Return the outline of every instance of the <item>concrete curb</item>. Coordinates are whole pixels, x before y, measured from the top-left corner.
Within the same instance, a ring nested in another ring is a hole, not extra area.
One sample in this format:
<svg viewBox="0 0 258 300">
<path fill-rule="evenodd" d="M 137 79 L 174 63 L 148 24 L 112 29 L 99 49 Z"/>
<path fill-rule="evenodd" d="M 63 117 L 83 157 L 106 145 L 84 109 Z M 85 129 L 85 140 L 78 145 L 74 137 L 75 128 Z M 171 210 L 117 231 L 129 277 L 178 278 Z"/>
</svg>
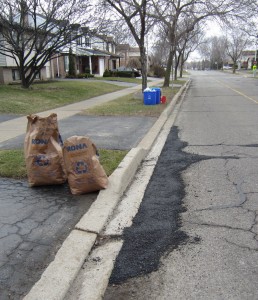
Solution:
<svg viewBox="0 0 258 300">
<path fill-rule="evenodd" d="M 74 229 L 65 241 L 57 253 L 55 259 L 47 268 L 42 275 L 40 280 L 36 283 L 24 299 L 27 300 L 59 300 L 63 299 L 68 291 L 70 286 L 76 277 L 79 271 L 95 243 L 97 237 L 104 227 L 118 203 L 122 195 L 131 182 L 137 171 L 141 163 L 148 153 L 171 112 L 185 89 L 188 87 L 190 81 L 187 81 L 181 88 L 170 104 L 162 113 L 158 119 L 136 148 L 131 149 L 118 167 L 109 178 L 109 185 L 107 189 L 100 191 L 98 196 L 88 211 L 77 224 Z"/>
<path fill-rule="evenodd" d="M 84 263 L 85 257 L 87 257 L 90 252 L 93 245 L 96 239 L 97 235 L 95 234 L 83 232 L 77 230 L 73 230 L 68 237 L 64 242 L 62 246 L 57 253 L 53 262 L 50 264 L 42 275 L 40 280 L 35 284 L 29 293 L 24 299 L 28 300 L 47 299 L 63 299 L 78 272 L 78 268 Z"/>
</svg>

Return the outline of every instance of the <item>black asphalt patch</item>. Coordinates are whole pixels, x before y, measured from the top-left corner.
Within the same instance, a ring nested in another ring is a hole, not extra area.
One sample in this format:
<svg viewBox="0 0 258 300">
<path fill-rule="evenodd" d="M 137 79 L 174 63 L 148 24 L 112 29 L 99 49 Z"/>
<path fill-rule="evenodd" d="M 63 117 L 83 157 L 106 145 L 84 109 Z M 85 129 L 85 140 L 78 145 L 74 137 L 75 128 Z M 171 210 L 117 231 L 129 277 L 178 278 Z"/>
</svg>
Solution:
<svg viewBox="0 0 258 300">
<path fill-rule="evenodd" d="M 110 280 L 110 284 L 118 284 L 130 278 L 135 277 L 152 272 L 157 270 L 160 262 L 160 258 L 167 252 L 177 248 L 181 244 L 186 242 L 190 239 L 184 232 L 180 230 L 180 213 L 186 210 L 181 203 L 185 195 L 183 179 L 181 177 L 181 172 L 188 168 L 192 164 L 212 157 L 200 156 L 183 152 L 183 148 L 188 144 L 179 140 L 177 127 L 173 127 L 168 137 L 152 176 L 147 187 L 142 203 L 131 227 L 125 229 L 123 237 L 124 243 L 122 248 L 117 258 Z M 199 237 L 192 237 L 190 242 L 197 242 Z"/>
</svg>

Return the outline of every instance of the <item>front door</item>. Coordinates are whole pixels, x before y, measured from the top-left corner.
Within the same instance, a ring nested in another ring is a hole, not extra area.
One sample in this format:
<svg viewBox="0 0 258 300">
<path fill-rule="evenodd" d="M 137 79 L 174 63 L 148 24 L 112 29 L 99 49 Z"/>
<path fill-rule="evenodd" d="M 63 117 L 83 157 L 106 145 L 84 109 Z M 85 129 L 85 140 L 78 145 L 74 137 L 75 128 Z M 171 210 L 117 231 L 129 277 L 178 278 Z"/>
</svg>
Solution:
<svg viewBox="0 0 258 300">
<path fill-rule="evenodd" d="M 102 76 L 103 76 L 105 69 L 104 58 L 99 58 L 99 75 Z"/>
</svg>

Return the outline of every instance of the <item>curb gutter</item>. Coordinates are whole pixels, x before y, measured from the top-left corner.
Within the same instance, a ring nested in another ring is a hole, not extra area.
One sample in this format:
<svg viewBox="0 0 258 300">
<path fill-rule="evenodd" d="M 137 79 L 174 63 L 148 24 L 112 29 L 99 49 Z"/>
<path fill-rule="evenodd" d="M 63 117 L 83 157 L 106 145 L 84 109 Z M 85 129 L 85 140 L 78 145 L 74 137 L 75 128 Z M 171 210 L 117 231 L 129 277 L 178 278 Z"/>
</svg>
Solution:
<svg viewBox="0 0 258 300">
<path fill-rule="evenodd" d="M 74 229 L 69 235 L 57 253 L 54 260 L 49 265 L 42 275 L 39 281 L 34 285 L 30 291 L 24 298 L 24 300 L 62 300 L 64 298 L 95 243 L 98 236 L 111 216 L 121 197 L 134 178 L 138 168 L 143 160 L 147 155 L 161 130 L 183 92 L 189 87 L 189 79 L 180 89 L 167 108 L 162 112 L 160 116 L 152 127 L 136 148 L 132 148 L 109 178 L 109 185 L 107 189 L 100 191 L 97 198 L 86 213 L 77 224 Z"/>
</svg>

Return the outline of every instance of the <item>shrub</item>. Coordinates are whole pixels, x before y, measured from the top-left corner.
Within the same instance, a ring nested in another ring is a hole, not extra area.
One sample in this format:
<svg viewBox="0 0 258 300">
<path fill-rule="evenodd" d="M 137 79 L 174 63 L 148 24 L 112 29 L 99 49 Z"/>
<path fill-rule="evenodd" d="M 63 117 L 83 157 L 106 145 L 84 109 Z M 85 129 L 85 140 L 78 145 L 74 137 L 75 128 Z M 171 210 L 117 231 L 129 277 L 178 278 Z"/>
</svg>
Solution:
<svg viewBox="0 0 258 300">
<path fill-rule="evenodd" d="M 77 75 L 77 78 L 92 78 L 95 76 L 93 74 L 85 73 L 81 73 Z"/>
<path fill-rule="evenodd" d="M 134 74 L 134 72 L 130 71 L 116 71 L 114 72 L 113 72 L 115 77 L 123 77 L 128 78 L 135 77 Z"/>
<path fill-rule="evenodd" d="M 86 74 L 90 74 L 90 68 L 85 68 L 85 72 Z"/>
<path fill-rule="evenodd" d="M 111 77 L 112 75 L 112 71 L 110 71 L 106 69 L 104 72 L 103 77 Z"/>
<path fill-rule="evenodd" d="M 158 76 L 156 77 L 161 78 L 165 76 L 165 70 L 162 66 L 158 65 L 153 65 L 153 72 L 154 76 Z"/>
</svg>

